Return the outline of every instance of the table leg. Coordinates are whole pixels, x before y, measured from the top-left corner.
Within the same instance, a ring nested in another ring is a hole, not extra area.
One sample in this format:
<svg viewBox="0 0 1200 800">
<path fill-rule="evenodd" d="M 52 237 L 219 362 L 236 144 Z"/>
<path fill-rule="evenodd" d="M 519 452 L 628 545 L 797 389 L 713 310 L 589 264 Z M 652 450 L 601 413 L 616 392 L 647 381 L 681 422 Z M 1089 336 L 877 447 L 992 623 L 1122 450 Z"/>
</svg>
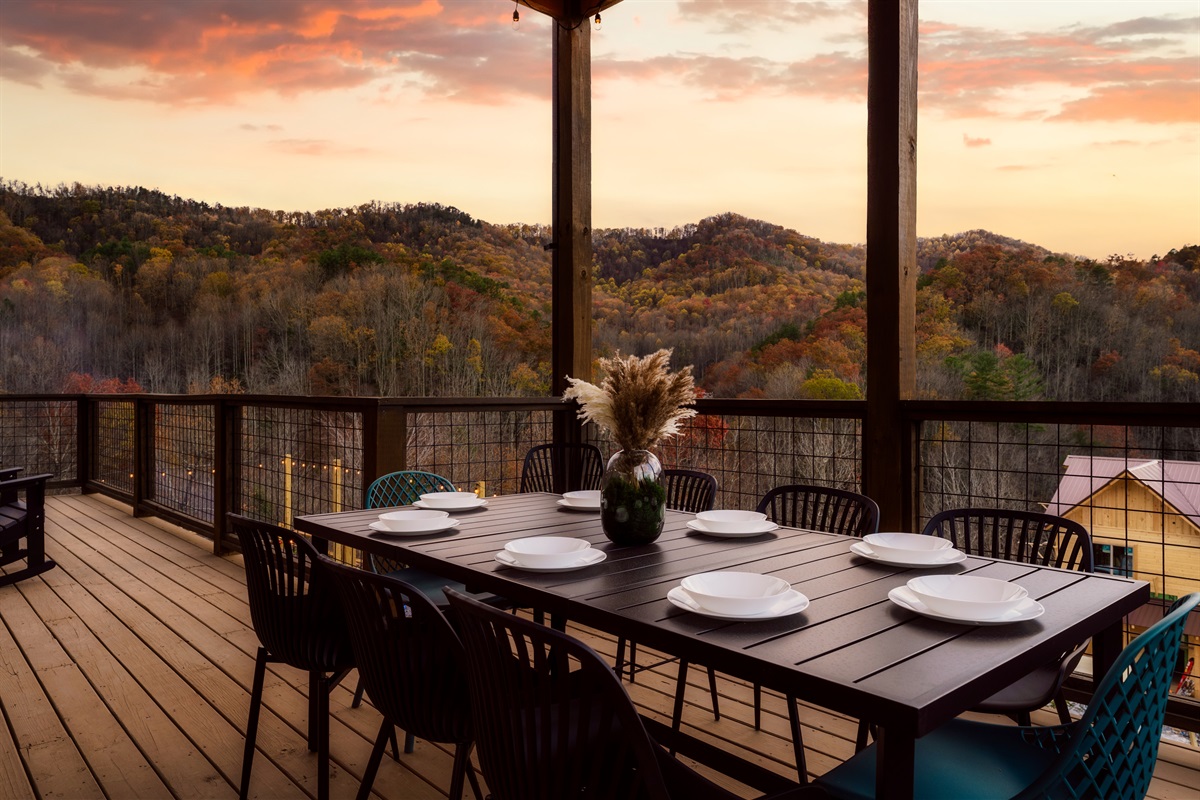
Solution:
<svg viewBox="0 0 1200 800">
<path fill-rule="evenodd" d="M 1123 619 L 1118 619 L 1115 624 L 1110 625 L 1093 635 L 1092 639 L 1093 667 L 1093 685 L 1097 684 L 1109 671 L 1123 649 Z"/>
<path fill-rule="evenodd" d="M 911 800 L 914 796 L 915 762 L 915 739 L 910 735 L 902 735 L 897 732 L 889 733 L 885 727 L 879 727 L 877 742 L 876 786 L 875 797 L 879 800 Z"/>
</svg>

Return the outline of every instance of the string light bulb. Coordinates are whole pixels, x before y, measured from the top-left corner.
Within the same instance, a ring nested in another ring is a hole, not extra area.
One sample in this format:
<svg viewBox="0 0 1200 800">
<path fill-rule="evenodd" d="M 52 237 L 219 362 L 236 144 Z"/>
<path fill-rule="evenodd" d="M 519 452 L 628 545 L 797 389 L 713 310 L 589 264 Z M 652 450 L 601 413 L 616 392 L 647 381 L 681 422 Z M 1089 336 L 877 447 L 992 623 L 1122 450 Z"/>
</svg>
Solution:
<svg viewBox="0 0 1200 800">
<path fill-rule="evenodd" d="M 519 28 L 520 17 L 518 8 L 518 4 L 514 3 L 514 10 L 512 16 L 512 26 L 513 30 L 518 30 Z"/>
<path fill-rule="evenodd" d="M 601 30 L 602 24 L 601 13 L 597 12 L 594 18 L 594 29 L 598 31 Z"/>
</svg>

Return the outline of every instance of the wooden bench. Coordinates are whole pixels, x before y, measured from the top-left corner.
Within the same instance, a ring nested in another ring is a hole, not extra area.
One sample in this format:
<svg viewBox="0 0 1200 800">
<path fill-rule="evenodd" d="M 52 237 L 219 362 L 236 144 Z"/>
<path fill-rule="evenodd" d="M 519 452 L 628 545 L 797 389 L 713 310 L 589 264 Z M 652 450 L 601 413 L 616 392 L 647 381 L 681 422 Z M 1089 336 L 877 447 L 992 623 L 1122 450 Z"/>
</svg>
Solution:
<svg viewBox="0 0 1200 800">
<path fill-rule="evenodd" d="M 51 474 L 17 477 L 22 468 L 2 468 L 0 472 L 0 567 L 23 559 L 27 562 L 25 568 L 0 575 L 0 587 L 46 572 L 55 566 L 55 562 L 45 557 L 45 512 L 44 507 L 46 484 Z M 26 546 L 20 547 L 23 539 Z"/>
</svg>

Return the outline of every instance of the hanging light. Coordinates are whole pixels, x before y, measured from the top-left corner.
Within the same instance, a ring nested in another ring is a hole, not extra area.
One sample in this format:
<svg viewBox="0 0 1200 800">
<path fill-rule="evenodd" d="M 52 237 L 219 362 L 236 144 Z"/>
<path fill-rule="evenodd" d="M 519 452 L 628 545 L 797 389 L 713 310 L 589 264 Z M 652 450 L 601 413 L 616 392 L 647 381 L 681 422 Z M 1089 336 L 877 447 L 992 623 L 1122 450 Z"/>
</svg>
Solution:
<svg viewBox="0 0 1200 800">
<path fill-rule="evenodd" d="M 602 24 L 601 13 L 597 12 L 594 19 L 594 29 L 598 31 L 601 30 Z"/>
<path fill-rule="evenodd" d="M 512 16 L 512 28 L 517 31 L 519 28 L 520 17 L 517 2 L 514 5 L 514 10 Z"/>
</svg>

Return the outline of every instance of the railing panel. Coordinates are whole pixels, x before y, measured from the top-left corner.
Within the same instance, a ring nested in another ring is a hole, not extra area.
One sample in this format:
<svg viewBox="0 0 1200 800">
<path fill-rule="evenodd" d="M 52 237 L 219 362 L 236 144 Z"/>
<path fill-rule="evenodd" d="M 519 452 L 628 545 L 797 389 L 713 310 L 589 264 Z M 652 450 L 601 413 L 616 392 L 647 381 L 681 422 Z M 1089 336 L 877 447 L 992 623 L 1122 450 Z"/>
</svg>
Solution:
<svg viewBox="0 0 1200 800">
<path fill-rule="evenodd" d="M 50 485 L 75 483 L 79 476 L 77 446 L 78 424 L 78 398 L 66 397 L 60 399 L 42 399 L 0 398 L 0 467 L 24 467 L 24 474 L 52 473 L 55 477 Z"/>
<path fill-rule="evenodd" d="M 177 403 L 159 402 L 154 404 L 153 469 L 149 501 L 182 515 L 211 525 L 213 521 L 214 501 L 214 485 L 217 467 L 215 459 L 215 406 L 211 403 Z"/>
<path fill-rule="evenodd" d="M 474 408 L 411 412 L 408 417 L 407 465 L 409 469 L 432 472 L 450 480 L 461 490 L 473 492 L 481 481 L 487 495 L 515 493 L 519 488 L 521 469 L 525 455 L 531 447 L 551 441 L 553 409 L 482 410 Z"/>
<path fill-rule="evenodd" d="M 95 422 L 94 479 L 112 493 L 129 498 L 133 497 L 135 484 L 136 406 L 134 398 L 119 397 L 95 400 Z"/>
</svg>

